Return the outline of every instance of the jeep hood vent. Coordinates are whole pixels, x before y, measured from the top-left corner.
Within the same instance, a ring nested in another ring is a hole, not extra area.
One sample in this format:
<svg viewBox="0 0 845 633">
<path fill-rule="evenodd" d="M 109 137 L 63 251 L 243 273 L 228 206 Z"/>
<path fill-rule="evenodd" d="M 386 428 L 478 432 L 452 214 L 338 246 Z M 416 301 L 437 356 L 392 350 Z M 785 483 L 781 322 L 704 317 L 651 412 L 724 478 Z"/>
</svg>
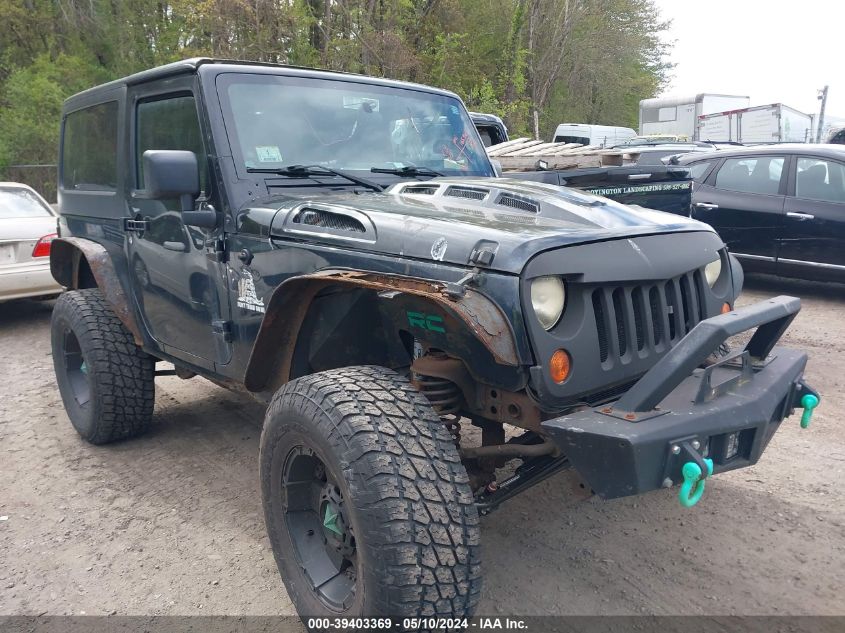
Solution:
<svg viewBox="0 0 845 633">
<path fill-rule="evenodd" d="M 514 209 L 516 209 L 533 213 L 538 213 L 540 209 L 539 203 L 529 199 L 515 196 L 511 194 L 501 194 L 497 200 L 496 204 Z"/>
<path fill-rule="evenodd" d="M 404 195 L 434 195 L 440 187 L 436 185 L 410 185 L 404 187 L 401 192 Z"/>
<path fill-rule="evenodd" d="M 377 239 L 376 229 L 369 215 L 347 205 L 337 204 L 322 204 L 311 201 L 294 207 L 274 219 L 270 234 L 286 234 L 293 237 L 307 236 L 306 239 L 314 239 L 331 243 L 340 242 L 375 243 Z"/>
<path fill-rule="evenodd" d="M 484 200 L 490 192 L 486 189 L 484 189 L 460 186 L 449 186 L 443 195 L 445 196 L 476 200 Z"/>
<path fill-rule="evenodd" d="M 358 220 L 349 216 L 331 212 L 326 210 L 306 207 L 300 210 L 293 219 L 293 223 L 326 228 L 342 231 L 348 231 L 360 233 L 366 233 L 364 225 Z"/>
</svg>

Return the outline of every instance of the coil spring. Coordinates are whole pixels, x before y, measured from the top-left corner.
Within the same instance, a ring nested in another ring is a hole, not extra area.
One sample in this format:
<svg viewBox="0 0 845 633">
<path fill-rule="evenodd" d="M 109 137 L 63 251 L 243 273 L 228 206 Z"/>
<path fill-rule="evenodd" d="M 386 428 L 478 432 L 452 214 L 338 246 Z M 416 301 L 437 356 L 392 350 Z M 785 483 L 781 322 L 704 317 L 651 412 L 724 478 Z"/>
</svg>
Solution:
<svg viewBox="0 0 845 633">
<path fill-rule="evenodd" d="M 447 430 L 452 434 L 456 442 L 460 442 L 460 410 L 462 402 L 462 393 L 455 383 L 446 379 L 414 373 L 414 381 L 421 393 L 427 398 L 434 409 L 438 414 Z"/>
</svg>

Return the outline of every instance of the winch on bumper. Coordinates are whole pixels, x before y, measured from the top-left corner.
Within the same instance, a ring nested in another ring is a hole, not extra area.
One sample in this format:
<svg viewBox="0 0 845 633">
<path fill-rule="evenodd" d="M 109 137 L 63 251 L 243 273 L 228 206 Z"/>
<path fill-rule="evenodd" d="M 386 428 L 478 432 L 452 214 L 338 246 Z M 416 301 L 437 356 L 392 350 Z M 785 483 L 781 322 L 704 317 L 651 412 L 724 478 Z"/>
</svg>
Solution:
<svg viewBox="0 0 845 633">
<path fill-rule="evenodd" d="M 800 299 L 782 296 L 701 321 L 616 402 L 545 421 L 541 424 L 594 492 L 604 498 L 625 497 L 684 482 L 687 490 L 698 481 L 690 481 L 690 473 L 701 472 L 700 478 L 756 463 L 782 420 L 800 405 L 811 410 L 818 402 L 818 395 L 802 380 L 807 354 L 775 345 L 800 309 Z M 729 337 L 757 327 L 745 348 L 704 369 L 699 366 Z"/>
</svg>

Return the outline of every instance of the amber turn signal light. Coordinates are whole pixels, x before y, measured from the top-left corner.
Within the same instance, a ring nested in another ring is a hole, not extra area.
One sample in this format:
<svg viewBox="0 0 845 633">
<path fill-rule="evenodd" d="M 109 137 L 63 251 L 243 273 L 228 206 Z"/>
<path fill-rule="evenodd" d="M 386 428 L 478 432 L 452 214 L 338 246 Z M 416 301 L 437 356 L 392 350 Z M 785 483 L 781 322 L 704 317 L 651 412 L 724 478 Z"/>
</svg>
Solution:
<svg viewBox="0 0 845 633">
<path fill-rule="evenodd" d="M 563 383 L 568 377 L 571 370 L 571 359 L 569 353 L 562 349 L 558 349 L 551 357 L 549 363 L 550 373 L 553 380 L 557 383 Z"/>
<path fill-rule="evenodd" d="M 724 314 L 731 311 L 731 307 L 729 303 L 724 303 L 721 309 L 721 313 Z"/>
</svg>

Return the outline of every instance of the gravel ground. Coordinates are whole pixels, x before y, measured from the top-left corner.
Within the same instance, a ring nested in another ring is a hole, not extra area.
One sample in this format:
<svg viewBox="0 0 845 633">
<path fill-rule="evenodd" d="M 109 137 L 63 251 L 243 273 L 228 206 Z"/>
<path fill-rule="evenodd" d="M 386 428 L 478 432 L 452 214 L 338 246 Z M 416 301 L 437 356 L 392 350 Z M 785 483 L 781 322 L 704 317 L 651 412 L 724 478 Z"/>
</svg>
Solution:
<svg viewBox="0 0 845 633">
<path fill-rule="evenodd" d="M 141 438 L 103 448 L 84 444 L 69 425 L 54 382 L 49 341 L 50 302 L 22 301 L 0 305 L 0 474 L 0 614 L 268 615 L 293 613 L 265 536 L 257 474 L 258 445 L 263 408 L 247 398 L 233 395 L 199 378 L 188 381 L 169 376 L 158 380 L 154 431 Z M 715 477 L 700 505 L 683 510 L 670 490 L 609 502 L 593 499 L 575 503 L 557 476 L 539 485 L 482 520 L 484 587 L 480 613 L 533 615 L 574 614 L 845 614 L 845 441 L 843 385 L 845 378 L 845 287 L 749 278 L 742 303 L 784 293 L 802 296 L 805 306 L 786 336 L 786 343 L 809 351 L 808 380 L 824 395 L 811 430 L 801 431 L 796 416 L 784 423 L 758 466 Z"/>
</svg>

